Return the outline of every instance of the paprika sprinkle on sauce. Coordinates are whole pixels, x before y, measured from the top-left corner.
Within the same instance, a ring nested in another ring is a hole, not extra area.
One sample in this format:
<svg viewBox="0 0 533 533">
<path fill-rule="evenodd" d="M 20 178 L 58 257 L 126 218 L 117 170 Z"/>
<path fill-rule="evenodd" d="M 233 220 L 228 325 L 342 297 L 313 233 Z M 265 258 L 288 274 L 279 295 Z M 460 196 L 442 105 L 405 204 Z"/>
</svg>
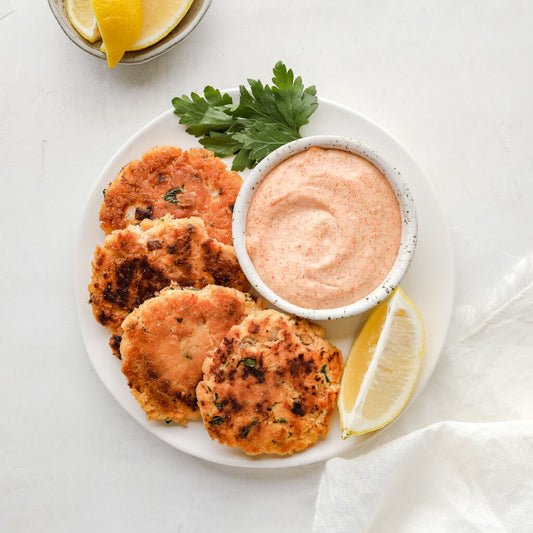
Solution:
<svg viewBox="0 0 533 533">
<path fill-rule="evenodd" d="M 399 204 L 391 185 L 377 167 L 364 158 L 342 150 L 312 147 L 286 159 L 265 176 L 254 195 L 248 211 L 246 225 L 246 245 L 248 253 L 260 278 L 277 294 L 289 302 L 307 309 L 330 309 L 350 304 L 369 294 L 380 285 L 392 268 L 399 250 L 402 226 Z"/>
</svg>

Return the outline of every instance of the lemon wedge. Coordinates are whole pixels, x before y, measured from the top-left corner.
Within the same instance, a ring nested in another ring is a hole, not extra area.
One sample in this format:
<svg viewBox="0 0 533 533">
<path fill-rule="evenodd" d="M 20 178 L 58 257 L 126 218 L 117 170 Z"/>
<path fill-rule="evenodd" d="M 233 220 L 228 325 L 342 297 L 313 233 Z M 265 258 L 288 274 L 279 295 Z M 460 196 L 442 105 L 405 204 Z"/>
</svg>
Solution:
<svg viewBox="0 0 533 533">
<path fill-rule="evenodd" d="M 118 63 L 126 51 L 131 49 L 132 45 L 139 39 L 143 23 L 142 6 L 141 0 L 90 0 L 100 31 L 105 46 L 105 50 L 107 57 L 108 65 L 111 69 Z"/>
<path fill-rule="evenodd" d="M 94 42 L 101 38 L 100 33 L 94 13 L 89 0 L 66 0 L 66 5 L 67 15 L 74 28 L 86 39 L 91 42 Z"/>
<path fill-rule="evenodd" d="M 415 386 L 423 357 L 425 336 L 423 323 L 419 312 L 399 287 L 371 313 L 351 349 L 343 375 L 338 403 L 341 421 L 342 437 L 346 438 L 353 434 L 362 434 L 382 428 L 396 417 L 406 404 Z"/>
<path fill-rule="evenodd" d="M 185 15 L 189 9 L 193 0 L 142 0 L 142 18 L 143 20 L 141 32 L 137 40 L 133 44 L 128 47 L 127 51 L 134 51 L 146 48 L 155 44 L 164 38 L 175 28 Z M 105 52 L 107 47 L 104 40 L 101 50 Z"/>
<path fill-rule="evenodd" d="M 171 32 L 183 18 L 189 9 L 193 0 L 142 0 L 142 5 L 143 21 L 141 34 L 137 40 L 128 50 L 141 50 L 158 42 Z"/>
</svg>

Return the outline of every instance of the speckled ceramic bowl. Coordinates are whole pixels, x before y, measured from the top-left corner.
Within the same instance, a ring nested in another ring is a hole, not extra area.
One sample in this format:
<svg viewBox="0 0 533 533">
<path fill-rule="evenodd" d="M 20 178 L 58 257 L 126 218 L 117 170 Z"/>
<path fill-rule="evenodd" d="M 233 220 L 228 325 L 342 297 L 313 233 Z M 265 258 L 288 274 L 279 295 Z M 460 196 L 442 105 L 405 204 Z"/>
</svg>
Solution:
<svg viewBox="0 0 533 533">
<path fill-rule="evenodd" d="M 240 191 L 234 207 L 232 228 L 235 251 L 242 268 L 249 281 L 259 294 L 277 308 L 289 313 L 313 320 L 331 320 L 355 315 L 366 311 L 384 300 L 399 284 L 409 266 L 415 250 L 418 230 L 415 206 L 409 189 L 401 177 L 399 172 L 379 154 L 361 142 L 346 137 L 328 136 L 313 136 L 294 141 L 283 146 L 272 153 L 253 169 L 245 181 Z M 388 275 L 375 290 L 363 298 L 346 306 L 328 309 L 306 309 L 293 304 L 274 293 L 259 277 L 246 249 L 246 221 L 249 206 L 255 191 L 264 177 L 277 165 L 294 154 L 306 150 L 313 146 L 340 149 L 363 157 L 375 165 L 383 174 L 389 182 L 397 197 L 402 219 L 402 233 L 399 251 L 394 264 Z"/>
<path fill-rule="evenodd" d="M 146 62 L 160 56 L 168 51 L 186 38 L 192 32 L 202 19 L 209 7 L 212 0 L 193 0 L 192 4 L 186 14 L 176 27 L 164 38 L 157 43 L 145 49 L 136 51 L 126 52 L 120 62 L 122 64 L 137 64 Z M 83 38 L 72 25 L 67 14 L 65 0 L 48 0 L 50 8 L 60 26 L 69 39 L 80 48 L 86 52 L 94 56 L 102 59 L 106 59 L 106 55 L 100 51 L 101 41 L 92 43 Z"/>
</svg>

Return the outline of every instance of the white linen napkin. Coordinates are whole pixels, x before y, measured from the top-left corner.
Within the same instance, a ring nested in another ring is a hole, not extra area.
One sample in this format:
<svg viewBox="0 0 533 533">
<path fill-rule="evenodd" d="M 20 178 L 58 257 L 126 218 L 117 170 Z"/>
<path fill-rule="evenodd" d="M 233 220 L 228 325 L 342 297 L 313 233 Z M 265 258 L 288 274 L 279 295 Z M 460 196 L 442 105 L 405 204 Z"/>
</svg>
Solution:
<svg viewBox="0 0 533 533">
<path fill-rule="evenodd" d="M 426 388 L 409 410 L 389 427 L 364 444 L 355 453 L 363 454 L 351 459 L 334 458 L 327 463 L 320 485 L 312 533 L 445 532 L 531 532 L 533 526 L 533 256 L 521 261 L 481 305 L 456 310 L 448 342 L 434 375 Z"/>
<path fill-rule="evenodd" d="M 533 421 L 513 421 L 509 422 L 479 423 L 445 422 L 435 424 L 404 436 L 355 459 L 333 459 L 328 462 L 320 486 L 313 533 L 406 532 L 527 532 L 533 530 Z"/>
</svg>

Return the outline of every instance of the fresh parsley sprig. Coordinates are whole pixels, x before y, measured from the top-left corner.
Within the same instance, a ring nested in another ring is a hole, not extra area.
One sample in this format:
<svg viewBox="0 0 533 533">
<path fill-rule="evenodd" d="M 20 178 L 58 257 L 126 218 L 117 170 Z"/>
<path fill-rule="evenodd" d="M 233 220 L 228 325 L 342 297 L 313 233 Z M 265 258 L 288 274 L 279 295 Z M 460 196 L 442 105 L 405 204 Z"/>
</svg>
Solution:
<svg viewBox="0 0 533 533">
<path fill-rule="evenodd" d="M 173 99 L 174 113 L 180 117 L 180 123 L 185 125 L 188 133 L 200 138 L 200 143 L 219 157 L 235 156 L 232 167 L 233 171 L 253 167 L 271 152 L 290 141 L 300 138 L 300 128 L 307 123 L 318 105 L 315 86 L 304 87 L 301 77 L 294 77 L 293 71 L 279 61 L 273 69 L 272 87 L 258 80 L 248 79 L 249 87 L 239 86 L 240 98 L 238 103 L 234 104 L 230 95 L 224 94 L 210 86 L 205 87 L 203 97 L 193 92 L 189 97 L 185 95 Z"/>
</svg>

